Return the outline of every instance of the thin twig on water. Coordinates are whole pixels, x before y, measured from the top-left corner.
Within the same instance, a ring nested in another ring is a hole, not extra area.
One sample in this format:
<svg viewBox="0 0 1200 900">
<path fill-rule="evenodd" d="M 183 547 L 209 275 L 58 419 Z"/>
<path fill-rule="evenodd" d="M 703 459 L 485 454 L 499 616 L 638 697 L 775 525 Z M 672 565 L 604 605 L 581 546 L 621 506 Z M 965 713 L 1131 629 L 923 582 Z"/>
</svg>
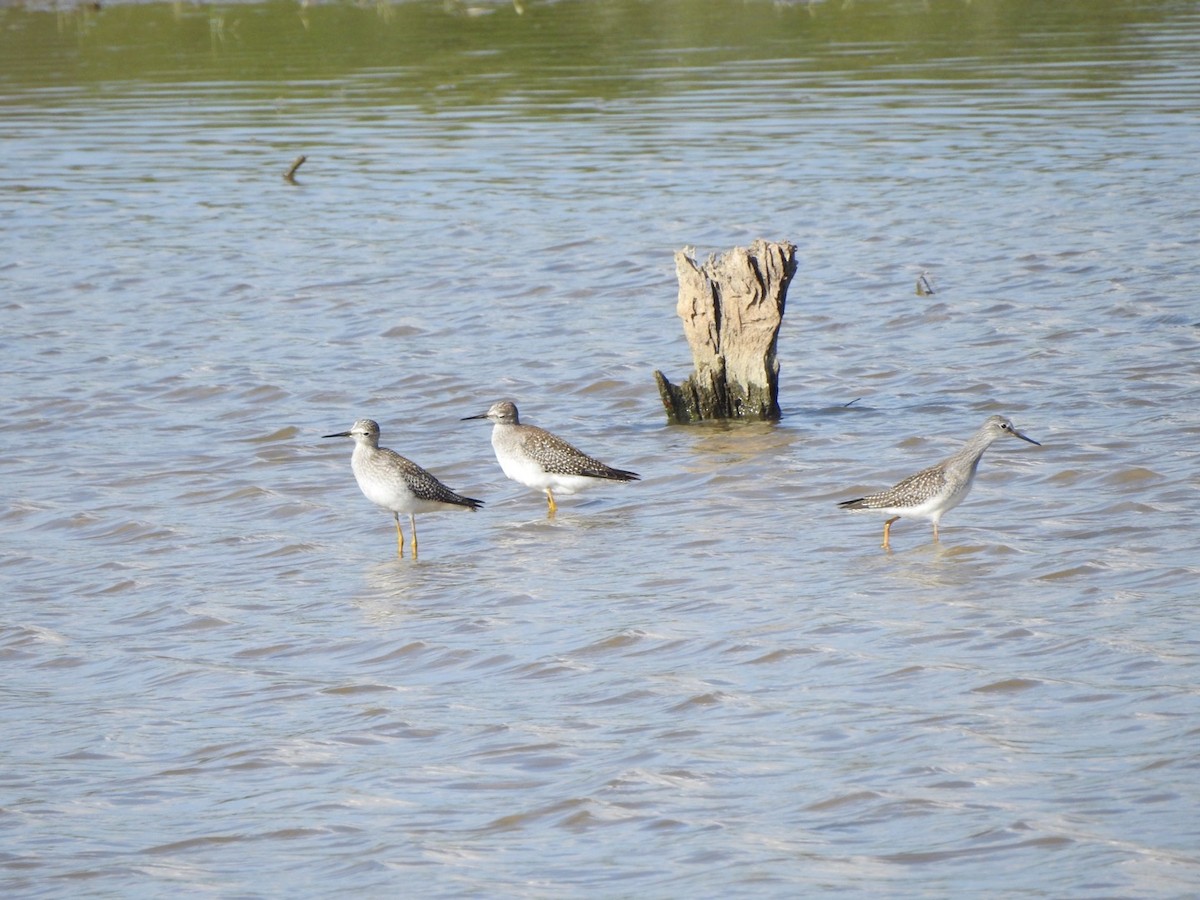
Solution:
<svg viewBox="0 0 1200 900">
<path fill-rule="evenodd" d="M 284 179 L 290 183 L 296 184 L 295 174 L 298 169 L 304 164 L 307 158 L 305 155 L 300 155 L 295 160 L 285 174 Z"/>
</svg>

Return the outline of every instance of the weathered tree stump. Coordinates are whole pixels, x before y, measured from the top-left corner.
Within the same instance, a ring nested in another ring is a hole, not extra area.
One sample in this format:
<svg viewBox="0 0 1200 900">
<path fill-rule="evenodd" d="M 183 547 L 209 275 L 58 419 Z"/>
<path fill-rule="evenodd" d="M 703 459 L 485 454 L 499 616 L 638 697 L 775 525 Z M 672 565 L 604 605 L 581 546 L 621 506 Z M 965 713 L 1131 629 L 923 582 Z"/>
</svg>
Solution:
<svg viewBox="0 0 1200 900">
<path fill-rule="evenodd" d="M 738 247 L 699 266 L 686 250 L 675 253 L 679 291 L 677 309 L 692 352 L 695 370 L 682 385 L 674 385 L 657 369 L 655 376 L 669 422 L 682 423 L 729 418 L 768 420 L 779 419 L 777 338 L 783 315 L 787 288 L 796 270 L 795 246 L 789 243 L 772 243 L 759 239 L 748 249 Z"/>
</svg>

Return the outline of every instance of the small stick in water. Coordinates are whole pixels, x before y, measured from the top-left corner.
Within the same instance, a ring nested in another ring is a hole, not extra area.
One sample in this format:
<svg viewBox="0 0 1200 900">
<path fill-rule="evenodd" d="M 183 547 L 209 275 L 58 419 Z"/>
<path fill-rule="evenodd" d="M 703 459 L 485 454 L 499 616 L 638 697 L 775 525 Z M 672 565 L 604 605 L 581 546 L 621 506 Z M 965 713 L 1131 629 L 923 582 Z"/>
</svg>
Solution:
<svg viewBox="0 0 1200 900">
<path fill-rule="evenodd" d="M 307 158 L 305 155 L 299 155 L 283 177 L 290 183 L 296 183 L 295 174 L 299 168 L 303 165 Z"/>
</svg>

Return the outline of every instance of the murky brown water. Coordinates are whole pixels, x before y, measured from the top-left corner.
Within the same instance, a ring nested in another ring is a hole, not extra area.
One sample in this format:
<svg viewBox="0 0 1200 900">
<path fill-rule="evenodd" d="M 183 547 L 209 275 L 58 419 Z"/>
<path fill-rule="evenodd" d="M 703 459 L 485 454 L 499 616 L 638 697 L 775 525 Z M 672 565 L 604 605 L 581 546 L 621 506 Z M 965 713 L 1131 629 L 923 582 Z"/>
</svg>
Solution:
<svg viewBox="0 0 1200 900">
<path fill-rule="evenodd" d="M 0 9 L 0 307 L 3 311 L 0 423 L 1 892 L 7 896 L 328 896 L 812 896 L 1184 896 L 1200 890 L 1197 548 L 1200 314 L 1195 150 L 1200 136 L 1200 16 L 1191 2 L 748 4 L 607 2 L 512 6 L 106 6 L 100 13 Z M 688 354 L 675 313 L 674 250 L 720 251 L 759 237 L 794 240 L 802 258 L 780 342 L 785 420 L 774 426 L 667 428 L 650 373 L 687 374 Z M 551 522 L 540 497 L 502 478 L 482 424 L 458 421 L 502 395 L 517 399 L 524 415 L 645 480 L 566 499 Z M 369 415 L 392 446 L 488 506 L 476 515 L 423 516 L 420 561 L 396 560 L 390 519 L 357 492 L 346 446 L 318 438 Z M 923 523 L 898 523 L 890 555 L 878 549 L 882 521 L 845 514 L 835 504 L 943 457 L 997 411 L 1044 444 L 1000 443 L 987 453 L 973 495 L 944 519 L 940 546 Z M 309 155 L 294 187 L 280 177 L 298 153 Z M 922 271 L 938 293 L 913 292 Z"/>
</svg>

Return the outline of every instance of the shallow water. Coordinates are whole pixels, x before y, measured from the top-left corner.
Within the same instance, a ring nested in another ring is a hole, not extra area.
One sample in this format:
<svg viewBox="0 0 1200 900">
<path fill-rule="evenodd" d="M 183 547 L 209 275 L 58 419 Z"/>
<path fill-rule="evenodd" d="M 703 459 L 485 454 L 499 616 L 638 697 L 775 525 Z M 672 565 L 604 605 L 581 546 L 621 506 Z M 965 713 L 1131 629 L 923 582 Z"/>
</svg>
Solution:
<svg viewBox="0 0 1200 900">
<path fill-rule="evenodd" d="M 521 896 L 1183 896 L 1200 890 L 1197 549 L 1200 369 L 1196 200 L 1200 18 L 1193 3 L 653 4 L 605 2 L 513 6 L 106 6 L 101 12 L 0 9 L 2 451 L 0 889 L 6 896 L 320 895 Z M 784 419 L 776 425 L 667 427 L 651 371 L 682 379 L 691 363 L 675 312 L 674 250 L 718 252 L 760 237 L 795 241 L 801 259 L 780 341 Z M 524 416 L 644 479 L 565 499 L 551 521 L 539 496 L 503 479 L 477 414 L 501 395 L 516 398 Z M 392 524 L 354 486 L 347 442 L 319 440 L 362 416 L 380 421 L 384 442 L 488 506 L 478 513 L 422 516 L 420 560 L 396 559 Z M 969 499 L 946 517 L 936 546 L 925 523 L 900 521 L 884 554 L 880 518 L 847 515 L 835 505 L 942 458 L 997 411 L 1044 445 L 995 444 Z M 297 185 L 280 177 L 302 152 Z M 915 295 L 923 271 L 938 292 Z"/>
</svg>

